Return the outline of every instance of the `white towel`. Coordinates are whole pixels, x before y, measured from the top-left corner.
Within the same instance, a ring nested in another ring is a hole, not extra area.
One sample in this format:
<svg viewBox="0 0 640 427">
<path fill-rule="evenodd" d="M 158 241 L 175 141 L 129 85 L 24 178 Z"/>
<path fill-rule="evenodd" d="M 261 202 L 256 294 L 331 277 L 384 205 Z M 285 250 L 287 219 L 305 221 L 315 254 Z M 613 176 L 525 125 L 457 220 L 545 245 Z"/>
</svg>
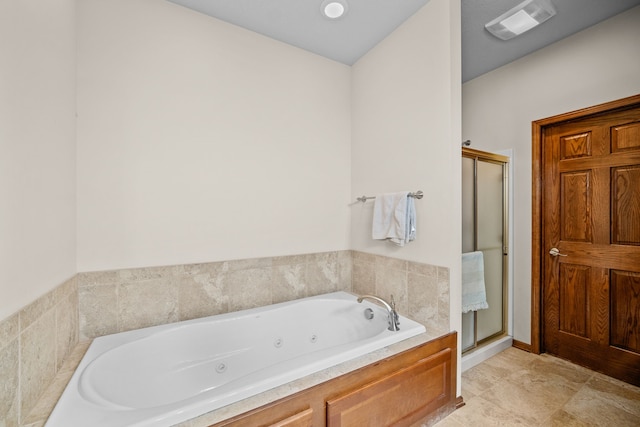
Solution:
<svg viewBox="0 0 640 427">
<path fill-rule="evenodd" d="M 413 197 L 409 197 L 409 192 L 401 192 L 397 193 L 389 193 L 376 196 L 374 207 L 372 233 L 372 238 L 378 240 L 388 240 L 399 246 L 403 246 L 416 238 L 416 217 L 415 206 Z"/>
<path fill-rule="evenodd" d="M 484 268 L 483 253 L 479 251 L 462 254 L 462 313 L 466 313 L 470 311 L 475 311 L 489 308 L 486 297 L 486 293 L 484 277 Z"/>
</svg>

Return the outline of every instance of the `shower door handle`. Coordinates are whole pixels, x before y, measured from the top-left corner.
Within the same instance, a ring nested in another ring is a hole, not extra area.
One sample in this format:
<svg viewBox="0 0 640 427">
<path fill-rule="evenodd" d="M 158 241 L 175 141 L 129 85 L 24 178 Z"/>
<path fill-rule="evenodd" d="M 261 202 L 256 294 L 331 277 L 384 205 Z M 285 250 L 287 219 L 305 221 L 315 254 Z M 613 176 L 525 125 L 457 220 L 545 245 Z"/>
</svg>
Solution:
<svg viewBox="0 0 640 427">
<path fill-rule="evenodd" d="M 566 254 L 562 254 L 558 249 L 554 247 L 555 248 L 551 248 L 551 251 L 550 249 L 549 254 L 555 257 L 560 256 L 567 256 Z"/>
</svg>

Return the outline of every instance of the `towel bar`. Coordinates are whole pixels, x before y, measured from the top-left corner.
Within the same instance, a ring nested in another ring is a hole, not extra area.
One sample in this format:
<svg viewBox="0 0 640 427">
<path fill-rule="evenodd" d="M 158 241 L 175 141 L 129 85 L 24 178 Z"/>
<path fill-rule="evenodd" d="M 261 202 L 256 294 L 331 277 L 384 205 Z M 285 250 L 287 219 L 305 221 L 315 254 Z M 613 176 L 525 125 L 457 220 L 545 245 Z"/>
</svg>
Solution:
<svg viewBox="0 0 640 427">
<path fill-rule="evenodd" d="M 409 197 L 412 197 L 418 199 L 422 199 L 423 197 L 423 191 L 419 190 L 414 193 L 413 192 L 408 194 Z M 367 200 L 376 198 L 376 196 L 366 196 L 362 196 L 357 198 L 357 201 L 362 202 L 364 203 Z"/>
</svg>

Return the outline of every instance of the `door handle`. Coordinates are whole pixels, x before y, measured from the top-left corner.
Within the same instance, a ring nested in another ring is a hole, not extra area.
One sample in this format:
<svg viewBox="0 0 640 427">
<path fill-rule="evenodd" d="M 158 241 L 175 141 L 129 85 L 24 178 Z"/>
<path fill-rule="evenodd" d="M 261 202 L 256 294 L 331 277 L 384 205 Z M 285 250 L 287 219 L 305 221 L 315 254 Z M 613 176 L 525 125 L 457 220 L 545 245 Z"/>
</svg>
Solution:
<svg viewBox="0 0 640 427">
<path fill-rule="evenodd" d="M 562 254 L 558 249 L 554 247 L 555 248 L 551 248 L 551 251 L 550 249 L 549 254 L 555 257 L 560 256 L 567 256 L 566 254 Z"/>
</svg>

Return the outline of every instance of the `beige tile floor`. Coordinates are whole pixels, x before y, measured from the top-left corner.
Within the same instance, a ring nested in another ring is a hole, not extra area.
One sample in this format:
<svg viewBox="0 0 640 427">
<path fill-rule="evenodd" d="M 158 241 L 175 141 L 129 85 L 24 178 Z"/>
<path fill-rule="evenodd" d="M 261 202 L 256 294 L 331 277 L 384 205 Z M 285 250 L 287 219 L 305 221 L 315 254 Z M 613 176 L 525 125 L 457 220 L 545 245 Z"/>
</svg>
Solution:
<svg viewBox="0 0 640 427">
<path fill-rule="evenodd" d="M 513 348 L 509 348 L 484 362 L 462 373 L 462 394 L 465 405 L 434 426 L 440 427 L 481 426 L 626 426 L 640 427 L 640 387 L 636 387 L 548 355 L 535 355 Z"/>
</svg>

